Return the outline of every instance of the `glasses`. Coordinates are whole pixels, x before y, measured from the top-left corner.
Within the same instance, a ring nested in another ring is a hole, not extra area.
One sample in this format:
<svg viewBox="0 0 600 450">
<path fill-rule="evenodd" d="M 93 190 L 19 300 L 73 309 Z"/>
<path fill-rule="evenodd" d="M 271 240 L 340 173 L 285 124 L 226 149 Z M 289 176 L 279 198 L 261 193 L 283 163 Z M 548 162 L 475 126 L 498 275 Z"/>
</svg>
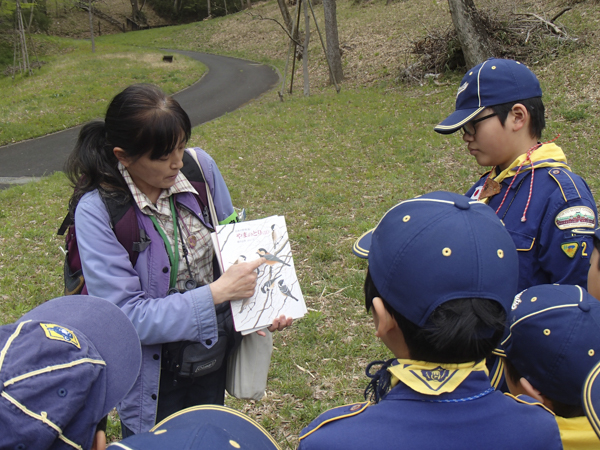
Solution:
<svg viewBox="0 0 600 450">
<path fill-rule="evenodd" d="M 470 135 L 471 136 L 475 136 L 476 132 L 475 124 L 476 124 L 487 119 L 498 115 L 495 113 L 493 113 L 478 119 L 473 120 L 468 122 L 464 125 L 462 127 L 463 132 Z"/>
</svg>

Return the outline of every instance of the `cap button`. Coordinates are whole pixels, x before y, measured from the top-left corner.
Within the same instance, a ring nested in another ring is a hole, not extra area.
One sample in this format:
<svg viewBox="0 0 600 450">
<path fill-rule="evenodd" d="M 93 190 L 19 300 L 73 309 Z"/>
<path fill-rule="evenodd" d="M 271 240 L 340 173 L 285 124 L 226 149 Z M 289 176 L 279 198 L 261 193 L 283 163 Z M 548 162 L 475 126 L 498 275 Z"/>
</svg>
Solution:
<svg viewBox="0 0 600 450">
<path fill-rule="evenodd" d="M 590 303 L 579 303 L 579 305 L 578 305 L 581 310 L 585 312 L 589 312 L 591 308 L 589 304 Z"/>
<path fill-rule="evenodd" d="M 470 207 L 469 200 L 465 197 L 463 198 L 457 199 L 454 203 L 455 206 L 459 209 L 464 210 L 468 210 Z"/>
</svg>

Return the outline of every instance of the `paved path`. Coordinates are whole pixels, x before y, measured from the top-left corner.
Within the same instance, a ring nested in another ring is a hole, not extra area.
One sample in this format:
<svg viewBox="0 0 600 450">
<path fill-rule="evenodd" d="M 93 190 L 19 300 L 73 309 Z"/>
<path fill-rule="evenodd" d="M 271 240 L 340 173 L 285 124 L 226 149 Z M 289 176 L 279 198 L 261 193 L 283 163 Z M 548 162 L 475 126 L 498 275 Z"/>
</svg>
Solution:
<svg viewBox="0 0 600 450">
<path fill-rule="evenodd" d="M 199 82 L 174 95 L 174 96 L 190 117 L 193 127 L 231 112 L 273 88 L 279 79 L 278 74 L 270 67 L 240 59 L 188 51 L 166 50 L 165 53 L 177 52 L 202 62 L 209 70 Z M 22 184 L 63 169 L 63 165 L 74 146 L 80 129 L 80 126 L 38 138 L 0 147 L 0 189 L 8 187 L 12 184 Z"/>
</svg>

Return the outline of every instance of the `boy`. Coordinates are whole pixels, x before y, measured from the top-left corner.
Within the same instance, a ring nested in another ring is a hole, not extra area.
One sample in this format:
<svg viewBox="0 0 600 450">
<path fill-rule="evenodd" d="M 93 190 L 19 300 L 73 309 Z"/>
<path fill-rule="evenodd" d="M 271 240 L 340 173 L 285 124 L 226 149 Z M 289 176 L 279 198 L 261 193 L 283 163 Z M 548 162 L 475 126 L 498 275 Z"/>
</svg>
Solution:
<svg viewBox="0 0 600 450">
<path fill-rule="evenodd" d="M 600 442 L 585 416 L 582 404 L 582 391 L 585 379 L 594 366 L 600 362 L 600 302 L 579 286 L 567 285 L 539 285 L 526 290 L 516 296 L 509 315 L 510 333 L 501 345 L 502 349 L 497 352 L 506 358 L 505 364 L 506 380 L 511 393 L 515 395 L 524 394 L 533 397 L 555 413 L 563 444 L 565 449 L 596 449 L 600 447 Z"/>
<path fill-rule="evenodd" d="M 388 211 L 374 230 L 363 235 L 354 246 L 354 253 L 369 260 L 365 286 L 366 308 L 372 312 L 376 334 L 395 355 L 375 374 L 368 374 L 373 379 L 368 388 L 377 404 L 368 402 L 339 407 L 324 413 L 301 432 L 299 450 L 309 449 L 422 448 L 462 449 L 469 448 L 503 449 L 512 448 L 545 449 L 562 448 L 557 427 L 552 415 L 542 407 L 516 401 L 495 390 L 490 383 L 484 361 L 503 334 L 506 314 L 516 291 L 518 272 L 518 261 L 515 246 L 501 222 L 487 206 L 458 194 L 436 192 L 399 203 Z"/>
<path fill-rule="evenodd" d="M 72 295 L 48 301 L 29 312 L 15 323 L 0 327 L 0 449 L 63 449 L 104 450 L 106 441 L 104 431 L 97 431 L 97 426 L 131 388 L 136 380 L 141 362 L 141 347 L 137 333 L 131 322 L 121 310 L 110 302 L 91 296 Z"/>
<path fill-rule="evenodd" d="M 237 449 L 252 450 L 281 450 L 275 441 L 265 429 L 249 417 L 242 413 L 227 407 L 218 405 L 199 405 L 182 410 L 169 416 L 147 432 L 134 435 L 109 446 L 107 450 L 156 450 L 175 449 L 198 450 L 233 450 Z"/>
<path fill-rule="evenodd" d="M 544 106 L 541 99 L 542 91 L 536 76 L 524 65 L 512 60 L 491 58 L 469 70 L 463 79 L 457 93 L 455 112 L 435 127 L 436 132 L 448 134 L 461 130 L 469 151 L 481 166 L 492 166 L 491 171 L 484 175 L 466 194 L 469 198 L 486 202 L 504 223 L 512 237 L 519 253 L 519 292 L 533 285 L 553 283 L 579 284 L 585 286 L 592 240 L 587 236 L 575 235 L 571 232 L 574 228 L 595 228 L 597 213 L 593 196 L 584 180 L 570 171 L 565 155 L 559 147 L 552 143 L 540 143 L 542 131 L 545 127 Z"/>
</svg>

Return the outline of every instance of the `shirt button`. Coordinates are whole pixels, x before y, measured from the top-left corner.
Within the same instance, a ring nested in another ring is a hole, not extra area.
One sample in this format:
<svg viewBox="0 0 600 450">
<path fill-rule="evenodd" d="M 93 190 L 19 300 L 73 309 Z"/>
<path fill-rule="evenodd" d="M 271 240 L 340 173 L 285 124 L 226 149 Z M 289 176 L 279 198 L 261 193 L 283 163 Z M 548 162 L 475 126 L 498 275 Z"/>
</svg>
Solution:
<svg viewBox="0 0 600 450">
<path fill-rule="evenodd" d="M 154 401 L 155 400 L 157 399 L 157 395 L 156 394 L 152 394 L 151 397 Z"/>
<path fill-rule="evenodd" d="M 212 340 L 211 339 L 207 339 L 206 341 L 206 345 L 210 345 L 212 344 Z"/>
<path fill-rule="evenodd" d="M 163 267 L 162 271 L 164 272 L 162 273 L 167 273 L 169 271 L 168 267 Z"/>
<path fill-rule="evenodd" d="M 159 359 L 159 355 L 158 354 L 154 354 L 153 357 L 154 360 L 158 360 Z"/>
</svg>

